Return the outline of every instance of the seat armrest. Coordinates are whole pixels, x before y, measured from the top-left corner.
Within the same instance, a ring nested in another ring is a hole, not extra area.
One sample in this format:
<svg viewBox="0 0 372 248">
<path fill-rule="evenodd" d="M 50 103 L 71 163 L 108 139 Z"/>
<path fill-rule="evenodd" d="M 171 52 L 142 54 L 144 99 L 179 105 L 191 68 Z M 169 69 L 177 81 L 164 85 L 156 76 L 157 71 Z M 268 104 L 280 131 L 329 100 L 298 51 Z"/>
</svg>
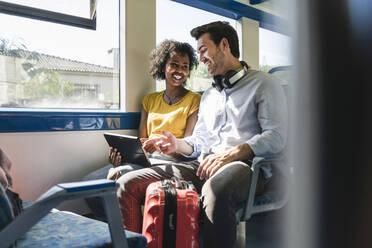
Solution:
<svg viewBox="0 0 372 248">
<path fill-rule="evenodd" d="M 34 204 L 25 209 L 23 213 L 17 217 L 3 229 L 0 233 L 1 247 L 7 247 L 23 235 L 44 216 L 49 213 L 51 209 L 57 206 L 63 201 L 81 198 L 94 197 L 94 196 L 103 198 L 105 207 L 109 222 L 109 226 L 113 245 L 115 247 L 128 247 L 117 201 L 116 194 L 116 184 L 114 181 L 103 179 L 95 180 L 79 182 L 58 184 L 50 189 L 36 200 Z"/>
<path fill-rule="evenodd" d="M 245 220 L 247 220 L 251 217 L 252 213 L 253 206 L 255 195 L 258 178 L 260 167 L 264 164 L 263 161 L 266 160 L 262 157 L 256 157 L 258 156 L 254 157 L 251 167 L 252 171 L 253 171 L 251 180 L 249 193 L 247 203 L 245 208 L 245 212 L 244 216 Z"/>
</svg>

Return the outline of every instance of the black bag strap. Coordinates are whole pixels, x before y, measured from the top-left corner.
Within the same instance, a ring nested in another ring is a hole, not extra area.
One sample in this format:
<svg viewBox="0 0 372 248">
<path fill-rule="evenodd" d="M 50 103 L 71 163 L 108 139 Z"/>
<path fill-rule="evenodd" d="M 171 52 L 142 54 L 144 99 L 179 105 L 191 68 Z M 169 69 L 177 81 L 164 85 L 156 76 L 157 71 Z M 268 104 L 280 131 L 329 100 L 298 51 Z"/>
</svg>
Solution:
<svg viewBox="0 0 372 248">
<path fill-rule="evenodd" d="M 165 201 L 164 206 L 163 232 L 163 241 L 162 248 L 172 248 L 176 247 L 176 243 L 177 211 L 177 194 L 176 189 L 173 184 L 171 180 L 162 180 L 162 185 L 164 192 Z"/>
</svg>

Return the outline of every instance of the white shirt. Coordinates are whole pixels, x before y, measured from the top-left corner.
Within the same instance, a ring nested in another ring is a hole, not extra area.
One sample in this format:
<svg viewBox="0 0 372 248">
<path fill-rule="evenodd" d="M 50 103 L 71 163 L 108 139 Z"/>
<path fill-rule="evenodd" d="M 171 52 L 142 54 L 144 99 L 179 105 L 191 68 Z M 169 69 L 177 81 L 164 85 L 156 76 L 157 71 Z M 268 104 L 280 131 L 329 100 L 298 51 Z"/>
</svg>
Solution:
<svg viewBox="0 0 372 248">
<path fill-rule="evenodd" d="M 198 120 L 195 126 L 192 136 L 183 139 L 194 148 L 193 153 L 188 157 L 197 157 L 200 155 L 204 156 L 213 153 L 223 152 L 232 147 L 246 143 L 250 146 L 256 156 L 261 156 L 267 158 L 273 158 L 280 154 L 286 145 L 287 137 L 287 107 L 285 95 L 279 81 L 269 74 L 253 70 L 248 70 L 245 76 L 240 80 L 231 88 L 223 89 L 220 93 L 216 88 L 212 87 L 205 91 L 201 99 L 198 116 Z"/>
</svg>

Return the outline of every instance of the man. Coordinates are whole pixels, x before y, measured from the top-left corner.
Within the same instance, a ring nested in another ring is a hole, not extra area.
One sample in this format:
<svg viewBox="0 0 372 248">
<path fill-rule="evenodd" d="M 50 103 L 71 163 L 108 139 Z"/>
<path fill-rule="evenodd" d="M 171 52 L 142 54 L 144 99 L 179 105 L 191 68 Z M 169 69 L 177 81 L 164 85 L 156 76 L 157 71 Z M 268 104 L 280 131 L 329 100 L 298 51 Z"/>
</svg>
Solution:
<svg viewBox="0 0 372 248">
<path fill-rule="evenodd" d="M 177 154 L 192 158 L 199 158 L 200 163 L 196 160 L 186 163 L 180 163 L 153 167 L 129 173 L 123 176 L 119 180 L 118 198 L 126 227 L 135 231 L 139 229 L 138 219 L 140 215 L 139 204 L 143 201 L 147 185 L 154 181 L 175 176 L 193 182 L 197 189 L 201 189 L 203 218 L 204 247 L 208 248 L 223 247 L 233 247 L 236 237 L 235 205 L 248 199 L 249 188 L 252 171 L 248 162 L 255 156 L 260 156 L 273 158 L 281 156 L 286 144 L 287 135 L 286 124 L 287 114 L 285 97 L 280 85 L 275 79 L 264 73 L 249 69 L 246 64 L 239 61 L 239 47 L 237 33 L 228 23 L 216 22 L 194 28 L 190 33 L 197 41 L 197 48 L 201 61 L 207 66 L 209 74 L 214 77 L 215 85 L 204 92 L 200 105 L 197 124 L 194 129 L 193 135 L 182 139 L 178 139 L 168 132 L 163 132 L 163 136 L 149 140 L 144 145 L 144 149 L 155 144 L 163 154 Z M 264 167 L 260 173 L 257 192 L 259 193 L 274 179 L 281 173 L 277 168 L 278 165 Z"/>
</svg>

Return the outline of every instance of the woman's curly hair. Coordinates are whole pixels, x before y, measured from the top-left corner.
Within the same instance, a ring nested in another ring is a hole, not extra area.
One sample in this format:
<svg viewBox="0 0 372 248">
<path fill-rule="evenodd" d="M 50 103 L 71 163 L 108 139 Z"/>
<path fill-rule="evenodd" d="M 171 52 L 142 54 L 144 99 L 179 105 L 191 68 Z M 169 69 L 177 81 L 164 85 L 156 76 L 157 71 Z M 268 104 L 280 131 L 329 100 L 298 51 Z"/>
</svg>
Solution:
<svg viewBox="0 0 372 248">
<path fill-rule="evenodd" d="M 154 79 L 161 80 L 165 79 L 165 67 L 166 63 L 173 53 L 175 52 L 182 55 L 187 55 L 190 61 L 189 66 L 189 71 L 197 67 L 198 63 L 197 55 L 196 55 L 195 51 L 190 44 L 176 41 L 172 40 L 165 40 L 159 44 L 150 54 L 150 74 Z M 188 76 L 190 76 L 190 72 L 189 74 Z"/>
</svg>

